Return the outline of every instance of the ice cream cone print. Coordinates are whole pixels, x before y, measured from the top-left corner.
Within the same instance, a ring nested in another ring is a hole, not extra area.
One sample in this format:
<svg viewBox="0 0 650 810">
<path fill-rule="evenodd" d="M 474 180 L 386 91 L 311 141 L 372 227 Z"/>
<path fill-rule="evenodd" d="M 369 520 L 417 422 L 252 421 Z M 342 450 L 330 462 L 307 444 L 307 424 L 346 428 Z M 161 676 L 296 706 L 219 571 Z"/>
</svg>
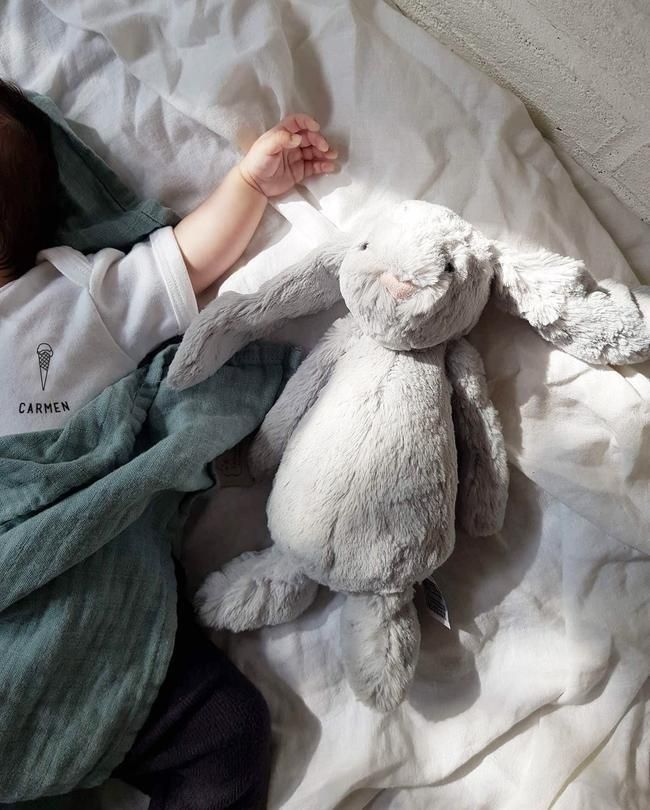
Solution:
<svg viewBox="0 0 650 810">
<path fill-rule="evenodd" d="M 37 348 L 37 354 L 39 363 L 41 382 L 43 391 L 45 390 L 48 374 L 51 359 L 53 355 L 53 351 L 51 347 L 48 343 L 41 343 Z"/>
</svg>

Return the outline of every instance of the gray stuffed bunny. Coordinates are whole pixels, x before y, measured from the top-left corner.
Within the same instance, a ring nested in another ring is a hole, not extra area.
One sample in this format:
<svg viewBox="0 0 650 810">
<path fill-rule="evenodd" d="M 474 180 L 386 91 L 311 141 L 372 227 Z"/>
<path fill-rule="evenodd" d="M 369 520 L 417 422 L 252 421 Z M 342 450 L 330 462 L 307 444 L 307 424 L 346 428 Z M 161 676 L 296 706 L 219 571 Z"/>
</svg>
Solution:
<svg viewBox="0 0 650 810">
<path fill-rule="evenodd" d="M 182 389 L 215 372 L 237 349 L 289 319 L 329 307 L 342 296 L 350 314 L 335 322 L 294 375 L 259 430 L 250 450 L 250 466 L 255 477 L 276 475 L 266 511 L 273 546 L 261 552 L 243 554 L 208 577 L 196 596 L 199 614 L 205 625 L 239 631 L 286 622 L 300 615 L 313 602 L 319 584 L 347 595 L 341 618 L 342 657 L 349 682 L 360 700 L 385 712 L 402 702 L 418 659 L 420 635 L 413 588 L 446 560 L 455 545 L 455 523 L 472 535 L 489 535 L 501 529 L 507 499 L 508 467 L 498 416 L 489 398 L 482 361 L 477 351 L 464 338 L 477 322 L 491 294 L 505 311 L 525 319 L 545 340 L 590 363 L 625 364 L 650 357 L 648 288 L 632 291 L 617 282 L 595 283 L 579 261 L 542 251 L 524 253 L 492 241 L 447 208 L 413 200 L 395 206 L 363 236 L 325 245 L 251 294 L 223 293 L 202 312 L 187 332 L 170 370 L 170 383 Z"/>
</svg>

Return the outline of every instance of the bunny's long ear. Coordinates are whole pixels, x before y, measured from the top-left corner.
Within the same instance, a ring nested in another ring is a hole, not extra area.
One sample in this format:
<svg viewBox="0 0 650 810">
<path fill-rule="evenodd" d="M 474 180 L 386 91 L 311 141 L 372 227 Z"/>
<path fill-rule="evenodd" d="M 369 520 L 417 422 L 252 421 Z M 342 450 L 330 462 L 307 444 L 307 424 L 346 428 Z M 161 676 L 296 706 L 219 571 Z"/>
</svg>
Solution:
<svg viewBox="0 0 650 810">
<path fill-rule="evenodd" d="M 338 276 L 338 270 L 351 241 L 346 236 L 341 237 L 314 250 L 302 260 L 273 277 L 252 294 L 244 294 L 228 291 L 214 299 L 195 319 L 187 330 L 170 368 L 167 380 L 171 387 L 185 389 L 202 381 L 215 372 L 242 347 L 254 340 L 264 336 L 290 319 L 329 308 L 341 298 Z"/>
<path fill-rule="evenodd" d="M 541 336 L 562 350 L 589 363 L 618 365 L 639 362 L 650 358 L 650 287 L 642 287 L 632 290 L 619 282 L 611 280 L 596 282 L 587 271 L 581 261 L 540 250 L 533 252 L 521 252 L 500 243 L 494 243 L 495 271 L 493 294 L 502 309 L 528 321 Z"/>
</svg>

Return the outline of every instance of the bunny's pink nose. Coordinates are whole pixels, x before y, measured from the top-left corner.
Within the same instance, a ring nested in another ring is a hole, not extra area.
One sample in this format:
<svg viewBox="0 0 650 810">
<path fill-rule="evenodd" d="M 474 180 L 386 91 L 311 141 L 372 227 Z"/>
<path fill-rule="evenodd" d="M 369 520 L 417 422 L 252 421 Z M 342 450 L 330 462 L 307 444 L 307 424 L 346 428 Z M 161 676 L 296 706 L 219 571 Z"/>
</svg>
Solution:
<svg viewBox="0 0 650 810">
<path fill-rule="evenodd" d="M 399 302 L 408 299 L 418 290 L 413 283 L 399 280 L 392 274 L 385 272 L 380 277 L 380 281 L 386 288 L 392 297 Z"/>
</svg>

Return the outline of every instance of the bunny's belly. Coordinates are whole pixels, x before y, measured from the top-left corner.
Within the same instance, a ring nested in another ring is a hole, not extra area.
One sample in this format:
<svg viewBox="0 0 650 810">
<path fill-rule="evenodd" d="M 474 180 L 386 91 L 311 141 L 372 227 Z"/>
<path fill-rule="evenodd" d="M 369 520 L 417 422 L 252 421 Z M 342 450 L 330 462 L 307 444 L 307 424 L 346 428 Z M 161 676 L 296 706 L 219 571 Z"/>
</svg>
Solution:
<svg viewBox="0 0 650 810">
<path fill-rule="evenodd" d="M 451 414 L 451 390 L 445 374 L 443 348 L 412 354 L 388 351 L 366 337 L 361 339 L 340 361 L 314 406 L 303 418 L 288 445 L 279 468 L 268 504 L 269 527 L 274 541 L 307 575 L 337 591 L 386 593 L 401 590 L 423 578 L 446 559 L 453 549 L 455 500 L 457 487 L 456 453 Z"/>
</svg>

